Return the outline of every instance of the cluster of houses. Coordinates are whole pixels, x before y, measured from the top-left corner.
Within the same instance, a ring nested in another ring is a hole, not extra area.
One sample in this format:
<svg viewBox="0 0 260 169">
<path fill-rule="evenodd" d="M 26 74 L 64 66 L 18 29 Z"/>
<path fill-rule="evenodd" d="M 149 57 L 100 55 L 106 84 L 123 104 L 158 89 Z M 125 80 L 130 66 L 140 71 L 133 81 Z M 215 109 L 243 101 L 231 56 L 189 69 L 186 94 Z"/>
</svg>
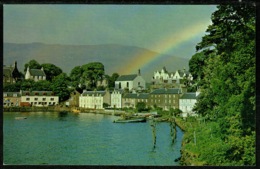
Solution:
<svg viewBox="0 0 260 169">
<path fill-rule="evenodd" d="M 192 81 L 192 75 L 187 71 L 178 70 L 174 73 L 168 73 L 165 67 L 160 71 L 155 71 L 152 82 L 153 88 L 149 93 L 143 91 L 147 90 L 146 82 L 141 75 L 140 69 L 137 74 L 125 75 L 120 76 L 115 82 L 115 87 L 113 91 L 106 90 L 104 91 L 84 91 L 81 94 L 76 91 L 72 92 L 70 99 L 65 103 L 68 106 L 78 107 L 88 109 L 103 109 L 107 107 L 119 109 L 122 108 L 135 108 L 138 102 L 144 102 L 147 107 L 160 107 L 164 110 L 168 110 L 176 108 L 180 109 L 183 112 L 181 116 L 195 115 L 192 110 L 196 102 L 199 95 L 199 92 L 188 93 L 186 88 L 182 83 L 183 78 Z M 4 107 L 13 106 L 51 106 L 59 104 L 59 97 L 55 95 L 52 91 L 22 91 L 18 92 L 3 92 L 4 102 Z M 41 80 L 46 80 L 46 75 L 43 69 L 31 69 L 28 67 L 25 75 L 25 79 L 32 79 L 36 81 Z M 13 75 L 17 68 L 16 62 L 13 68 L 4 67 L 4 82 L 7 81 L 14 83 L 16 78 Z M 9 71 L 6 70 L 9 68 Z"/>
</svg>

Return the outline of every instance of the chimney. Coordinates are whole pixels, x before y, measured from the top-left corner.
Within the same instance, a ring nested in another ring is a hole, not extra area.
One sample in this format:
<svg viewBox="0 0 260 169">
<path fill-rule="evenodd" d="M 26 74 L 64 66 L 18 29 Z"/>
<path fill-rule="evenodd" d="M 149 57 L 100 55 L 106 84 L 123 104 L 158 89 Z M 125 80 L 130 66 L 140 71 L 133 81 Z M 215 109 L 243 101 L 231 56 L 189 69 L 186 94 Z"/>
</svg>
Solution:
<svg viewBox="0 0 260 169">
<path fill-rule="evenodd" d="M 139 68 L 138 70 L 138 76 L 142 75 L 141 74 L 141 72 Z"/>
</svg>

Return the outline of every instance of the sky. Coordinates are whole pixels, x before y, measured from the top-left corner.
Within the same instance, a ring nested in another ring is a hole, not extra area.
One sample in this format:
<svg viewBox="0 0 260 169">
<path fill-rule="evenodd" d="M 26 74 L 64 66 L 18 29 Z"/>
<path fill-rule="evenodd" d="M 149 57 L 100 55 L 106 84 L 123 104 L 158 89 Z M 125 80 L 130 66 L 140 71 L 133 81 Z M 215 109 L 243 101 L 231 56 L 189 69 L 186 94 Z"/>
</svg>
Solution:
<svg viewBox="0 0 260 169">
<path fill-rule="evenodd" d="M 195 46 L 205 34 L 206 29 L 211 23 L 211 15 L 216 9 L 216 5 L 84 5 L 4 5 L 4 42 L 15 43 L 28 43 L 39 42 L 49 44 L 91 45 L 108 44 L 117 44 L 131 46 L 135 46 L 148 49 L 160 53 L 189 58 L 195 53 Z"/>
</svg>

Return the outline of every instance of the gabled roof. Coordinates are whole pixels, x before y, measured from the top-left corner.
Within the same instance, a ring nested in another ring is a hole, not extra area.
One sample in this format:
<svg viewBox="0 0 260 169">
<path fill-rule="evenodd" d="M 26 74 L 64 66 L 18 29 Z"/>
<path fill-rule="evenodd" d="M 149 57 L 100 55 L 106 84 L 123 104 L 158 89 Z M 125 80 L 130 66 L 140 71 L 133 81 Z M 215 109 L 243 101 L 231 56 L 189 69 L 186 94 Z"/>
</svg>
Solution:
<svg viewBox="0 0 260 169">
<path fill-rule="evenodd" d="M 185 93 L 182 97 L 181 95 L 180 99 L 197 99 L 198 95 L 197 97 L 195 92 L 191 93 Z"/>
<path fill-rule="evenodd" d="M 27 96 L 25 95 L 34 96 L 55 96 L 54 92 L 50 91 L 22 91 L 22 96 Z"/>
<path fill-rule="evenodd" d="M 163 88 L 161 89 L 157 89 L 151 92 L 151 94 L 181 94 L 181 90 L 178 88 L 173 88 L 165 89 L 167 88 Z"/>
<path fill-rule="evenodd" d="M 33 76 L 46 76 L 46 74 L 44 73 L 45 72 L 40 69 L 31 69 L 29 70 L 32 77 Z"/>
<path fill-rule="evenodd" d="M 106 93 L 106 91 L 86 91 L 82 93 L 82 96 L 87 96 L 89 95 L 94 96 L 92 95 L 97 96 L 99 95 L 104 96 Z"/>
<path fill-rule="evenodd" d="M 133 74 L 131 75 L 122 75 L 115 81 L 130 81 L 134 80 L 137 76 L 137 74 Z"/>
</svg>

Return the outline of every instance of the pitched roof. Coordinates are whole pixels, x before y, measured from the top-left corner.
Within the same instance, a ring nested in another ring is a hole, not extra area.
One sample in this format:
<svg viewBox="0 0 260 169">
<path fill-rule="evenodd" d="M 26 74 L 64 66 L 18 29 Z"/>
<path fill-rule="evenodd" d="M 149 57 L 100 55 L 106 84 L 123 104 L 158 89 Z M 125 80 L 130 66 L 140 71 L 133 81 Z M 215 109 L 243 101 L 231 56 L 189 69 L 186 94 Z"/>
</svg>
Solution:
<svg viewBox="0 0 260 169">
<path fill-rule="evenodd" d="M 98 96 L 99 95 L 104 96 L 106 93 L 106 91 L 86 91 L 82 93 L 82 96 L 86 96 L 90 95 L 93 96 L 91 95 Z"/>
<path fill-rule="evenodd" d="M 151 94 L 181 94 L 181 90 L 178 88 L 173 88 L 165 89 L 167 88 L 163 88 L 161 89 L 157 89 L 151 92 Z"/>
<path fill-rule="evenodd" d="M 182 97 L 181 95 L 180 99 L 197 99 L 198 95 L 197 97 L 195 92 L 191 93 L 185 93 Z"/>
<path fill-rule="evenodd" d="M 122 75 L 115 81 L 130 81 L 134 80 L 137 76 L 137 74 L 133 74 L 131 75 Z"/>
<path fill-rule="evenodd" d="M 18 98 L 19 97 L 21 96 L 20 92 L 3 92 L 4 96 L 6 97 L 14 97 L 14 94 L 16 94 Z M 6 95 L 7 96 L 5 96 L 5 95 Z"/>
<path fill-rule="evenodd" d="M 128 93 L 124 95 L 123 98 L 127 98 L 140 99 L 148 99 L 149 95 L 149 93 Z"/>
<path fill-rule="evenodd" d="M 55 96 L 54 92 L 50 91 L 22 91 L 22 96 L 27 96 L 25 95 L 34 96 Z"/>
<path fill-rule="evenodd" d="M 46 76 L 46 75 L 43 70 L 39 69 L 31 69 L 29 70 L 31 75 L 34 76 Z"/>
</svg>

